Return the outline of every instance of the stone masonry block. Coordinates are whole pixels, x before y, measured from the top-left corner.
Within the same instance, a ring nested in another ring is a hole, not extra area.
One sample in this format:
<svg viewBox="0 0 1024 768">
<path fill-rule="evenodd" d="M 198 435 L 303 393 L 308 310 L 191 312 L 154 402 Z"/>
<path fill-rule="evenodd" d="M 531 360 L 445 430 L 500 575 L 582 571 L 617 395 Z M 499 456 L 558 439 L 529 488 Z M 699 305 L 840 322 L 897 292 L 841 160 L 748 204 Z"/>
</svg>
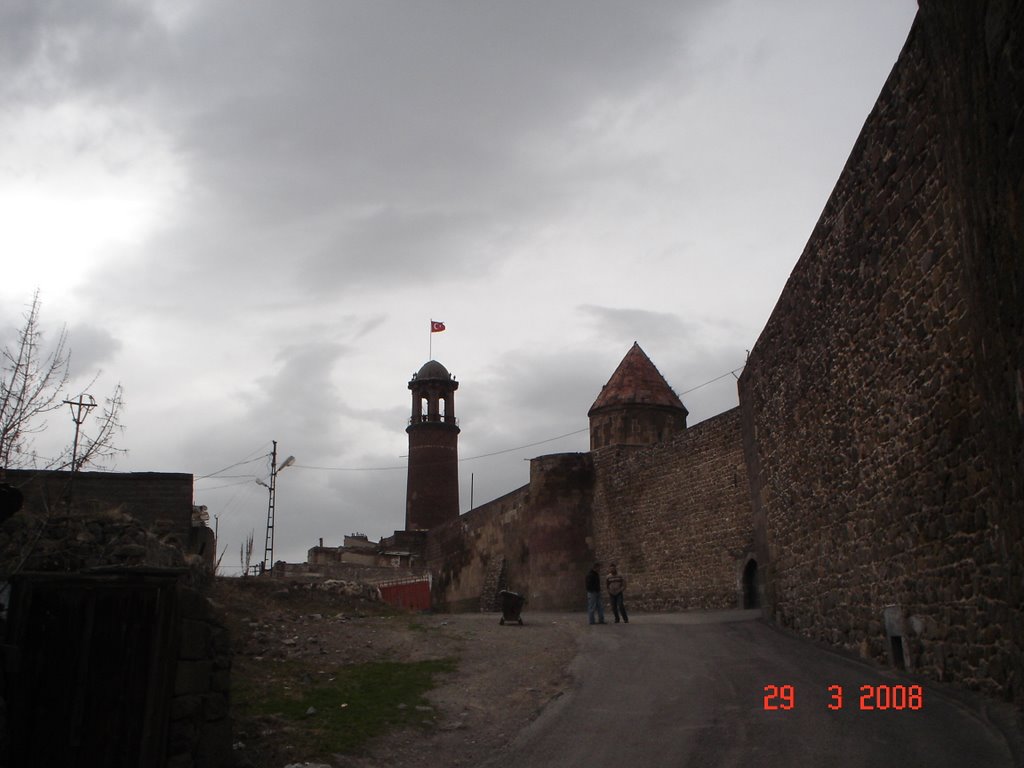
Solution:
<svg viewBox="0 0 1024 768">
<path fill-rule="evenodd" d="M 209 661 L 178 661 L 175 682 L 175 695 L 195 694 L 208 692 L 211 687 L 213 664 Z"/>
</svg>

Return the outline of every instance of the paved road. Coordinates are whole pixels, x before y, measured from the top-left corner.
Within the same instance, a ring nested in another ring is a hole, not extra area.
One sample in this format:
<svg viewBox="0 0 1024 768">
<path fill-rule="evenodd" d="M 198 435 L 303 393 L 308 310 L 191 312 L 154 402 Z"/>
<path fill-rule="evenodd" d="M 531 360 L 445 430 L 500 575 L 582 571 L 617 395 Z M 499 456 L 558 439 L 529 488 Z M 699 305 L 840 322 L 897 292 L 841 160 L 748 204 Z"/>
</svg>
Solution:
<svg viewBox="0 0 1024 768">
<path fill-rule="evenodd" d="M 532 768 L 585 766 L 589 768 L 673 767 L 848 768 L 858 767 L 1019 768 L 1019 722 L 1012 709 L 924 683 L 920 709 L 861 710 L 860 686 L 908 686 L 922 684 L 920 680 L 871 666 L 820 648 L 759 621 L 756 610 L 700 614 L 638 615 L 628 624 L 589 627 L 573 669 L 579 687 L 548 706 L 542 716 L 519 735 L 510 747 L 486 763 L 487 768 Z M 770 684 L 793 686 L 793 708 L 765 711 L 765 686 Z M 830 710 L 830 684 L 843 687 L 842 709 Z"/>
</svg>

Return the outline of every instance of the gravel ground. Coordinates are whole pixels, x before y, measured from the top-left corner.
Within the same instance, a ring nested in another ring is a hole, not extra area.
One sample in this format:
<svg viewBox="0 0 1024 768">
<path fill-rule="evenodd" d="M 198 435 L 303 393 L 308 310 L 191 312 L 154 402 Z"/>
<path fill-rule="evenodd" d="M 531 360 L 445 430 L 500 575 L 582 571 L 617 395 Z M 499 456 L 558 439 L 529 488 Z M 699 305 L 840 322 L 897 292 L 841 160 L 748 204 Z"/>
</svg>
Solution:
<svg viewBox="0 0 1024 768">
<path fill-rule="evenodd" d="M 524 625 L 499 625 L 499 614 L 469 614 L 437 615 L 421 620 L 427 627 L 424 652 L 441 655 L 456 655 L 459 659 L 458 670 L 428 697 L 441 714 L 439 728 L 425 738 L 421 730 L 399 734 L 373 746 L 368 759 L 348 762 L 352 767 L 393 766 L 400 768 L 477 765 L 508 744 L 520 730 L 537 717 L 546 704 L 563 694 L 572 683 L 567 669 L 576 652 L 578 635 L 585 627 L 580 615 L 539 613 L 532 615 L 524 614 Z"/>
<path fill-rule="evenodd" d="M 211 597 L 224 612 L 235 644 L 234 676 L 258 676 L 267 665 L 260 663 L 267 658 L 291 658 L 318 664 L 350 664 L 381 660 L 404 661 L 457 658 L 457 671 L 445 675 L 429 696 L 436 724 L 431 730 L 411 729 L 393 733 L 372 743 L 358 756 L 336 755 L 322 764 L 337 768 L 416 768 L 477 765 L 500 750 L 550 702 L 566 691 L 573 681 L 568 671 L 586 622 L 584 614 L 522 612 L 523 624 L 500 625 L 500 614 L 436 614 L 398 613 L 339 588 L 319 590 L 294 585 L 283 589 L 280 582 L 251 580 L 218 580 Z M 280 768 L 304 761 L 301 746 L 295 746 L 296 736 L 265 720 L 251 721 L 236 716 L 236 740 L 246 746 L 236 749 L 237 766 L 257 768 Z"/>
</svg>

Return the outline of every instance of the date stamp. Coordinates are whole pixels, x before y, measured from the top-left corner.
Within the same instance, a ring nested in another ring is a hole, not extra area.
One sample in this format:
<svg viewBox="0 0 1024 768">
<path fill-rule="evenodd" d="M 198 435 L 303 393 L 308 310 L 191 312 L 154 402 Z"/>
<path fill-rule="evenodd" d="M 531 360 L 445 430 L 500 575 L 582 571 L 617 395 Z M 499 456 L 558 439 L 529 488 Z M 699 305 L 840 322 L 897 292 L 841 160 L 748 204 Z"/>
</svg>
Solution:
<svg viewBox="0 0 1024 768">
<path fill-rule="evenodd" d="M 860 685 L 856 706 L 862 711 L 877 710 L 919 710 L 923 708 L 923 688 L 918 685 L 866 685 Z M 764 686 L 764 703 L 763 707 L 765 711 L 783 711 L 795 709 L 797 700 L 796 691 L 793 685 L 768 684 Z M 827 708 L 834 711 L 842 710 L 846 704 L 842 685 L 833 684 L 827 687 L 828 699 Z"/>
</svg>

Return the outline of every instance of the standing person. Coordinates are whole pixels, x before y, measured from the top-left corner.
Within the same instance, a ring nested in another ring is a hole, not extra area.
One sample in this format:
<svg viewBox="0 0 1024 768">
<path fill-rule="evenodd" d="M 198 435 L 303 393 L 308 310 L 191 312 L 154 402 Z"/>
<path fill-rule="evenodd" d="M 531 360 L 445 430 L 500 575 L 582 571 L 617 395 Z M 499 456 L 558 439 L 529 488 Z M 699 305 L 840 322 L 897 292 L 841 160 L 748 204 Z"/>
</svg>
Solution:
<svg viewBox="0 0 1024 768">
<path fill-rule="evenodd" d="M 586 576 L 587 607 L 589 624 L 595 624 L 595 610 L 597 614 L 598 620 L 596 623 L 605 624 L 601 593 L 600 563 L 596 561 Z"/>
<path fill-rule="evenodd" d="M 619 623 L 620 619 L 620 612 L 622 620 L 626 623 L 630 622 L 625 608 L 623 592 L 626 586 L 626 580 L 624 576 L 618 573 L 617 564 L 613 562 L 610 566 L 610 572 L 606 578 L 606 584 L 610 597 L 611 606 L 615 617 L 615 623 Z"/>
</svg>

